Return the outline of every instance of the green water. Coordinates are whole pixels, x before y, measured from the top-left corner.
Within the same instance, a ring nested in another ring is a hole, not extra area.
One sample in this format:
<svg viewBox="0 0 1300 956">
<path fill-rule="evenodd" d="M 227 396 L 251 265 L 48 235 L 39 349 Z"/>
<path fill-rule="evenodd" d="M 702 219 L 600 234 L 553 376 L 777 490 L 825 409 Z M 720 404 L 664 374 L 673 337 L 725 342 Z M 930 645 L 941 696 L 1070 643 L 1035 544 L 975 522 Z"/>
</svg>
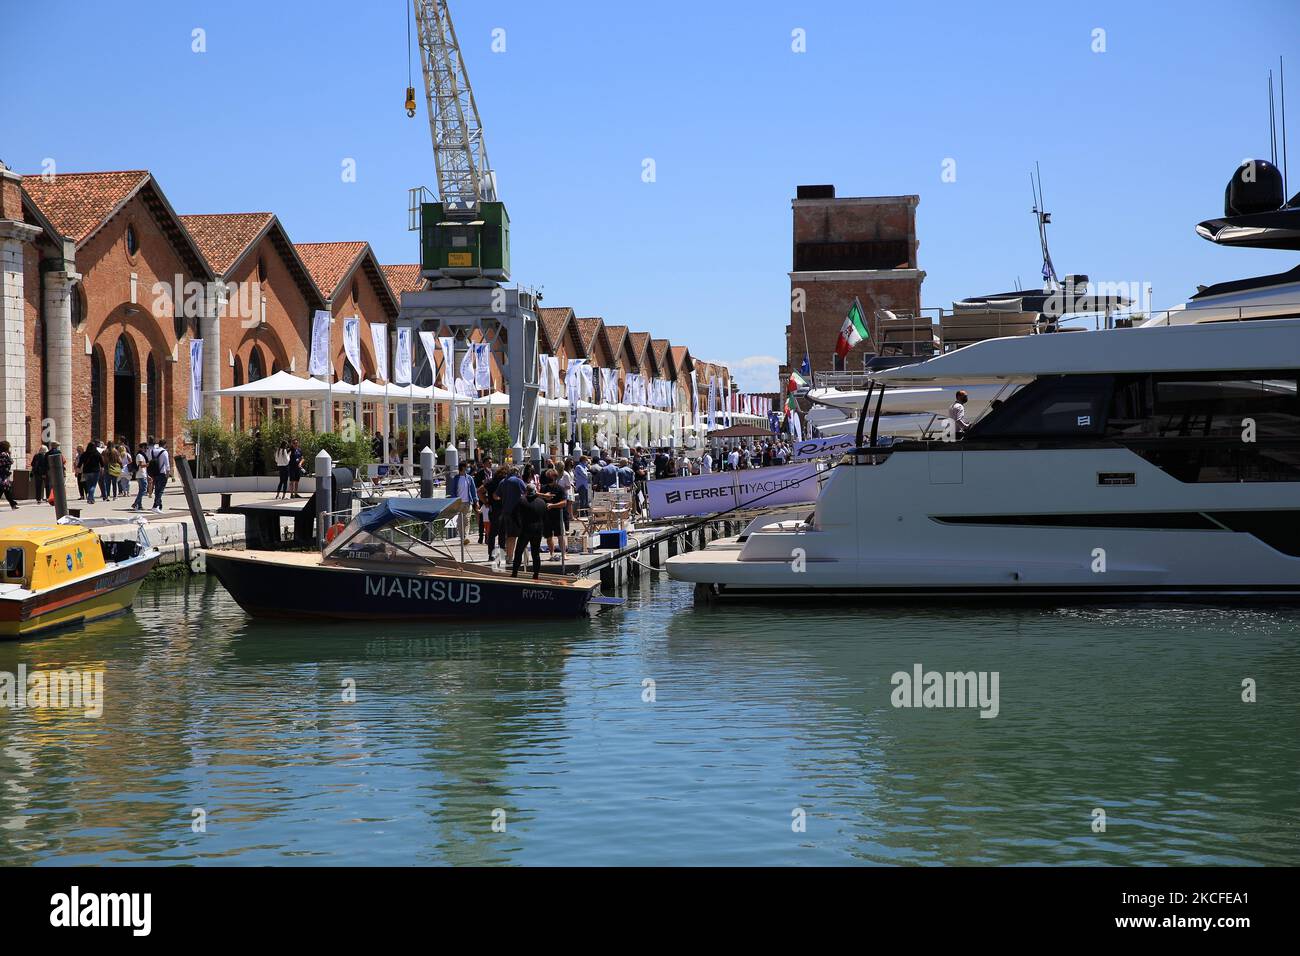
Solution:
<svg viewBox="0 0 1300 956">
<path fill-rule="evenodd" d="M 0 645 L 0 669 L 67 667 L 104 670 L 106 702 L 100 719 L 54 710 L 0 710 L 0 861 L 14 863 L 402 864 L 419 863 L 610 864 L 1094 863 L 1117 864 L 1300 864 L 1300 611 L 1222 608 L 1071 610 L 694 609 L 688 587 L 660 580 L 633 591 L 627 609 L 581 624 L 439 628 L 255 623 L 211 580 L 145 586 L 133 615 L 45 641 Z M 927 670 L 998 672 L 999 715 L 983 720 L 976 709 L 893 707 L 891 675 L 919 663 Z M 1258 687 L 1255 704 L 1241 701 L 1247 677 Z M 194 809 L 206 812 L 206 832 L 193 832 Z M 1093 832 L 1096 809 L 1105 811 L 1106 832 Z M 355 682 L 356 702 L 341 699 L 346 682 Z"/>
</svg>

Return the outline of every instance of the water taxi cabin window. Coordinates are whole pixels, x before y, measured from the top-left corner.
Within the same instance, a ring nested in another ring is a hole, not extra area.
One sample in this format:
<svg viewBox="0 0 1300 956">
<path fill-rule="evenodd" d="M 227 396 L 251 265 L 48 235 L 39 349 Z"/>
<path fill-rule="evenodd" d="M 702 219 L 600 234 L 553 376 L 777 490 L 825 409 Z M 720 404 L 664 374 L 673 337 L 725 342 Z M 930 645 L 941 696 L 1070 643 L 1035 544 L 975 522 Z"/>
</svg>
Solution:
<svg viewBox="0 0 1300 956">
<path fill-rule="evenodd" d="M 6 577 L 22 577 L 25 571 L 24 564 L 24 549 L 20 547 L 11 547 L 6 550 L 5 554 L 4 573 Z"/>
</svg>

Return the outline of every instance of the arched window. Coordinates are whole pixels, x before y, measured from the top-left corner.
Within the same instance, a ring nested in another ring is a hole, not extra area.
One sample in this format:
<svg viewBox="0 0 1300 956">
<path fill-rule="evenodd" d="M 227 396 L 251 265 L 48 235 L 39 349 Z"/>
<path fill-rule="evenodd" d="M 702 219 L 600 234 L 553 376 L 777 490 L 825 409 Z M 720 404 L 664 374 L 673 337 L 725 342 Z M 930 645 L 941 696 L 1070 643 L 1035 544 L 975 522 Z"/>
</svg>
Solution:
<svg viewBox="0 0 1300 956">
<path fill-rule="evenodd" d="M 265 283 L 267 278 L 266 262 L 264 257 L 259 257 L 258 264 L 258 278 L 260 283 Z"/>
<path fill-rule="evenodd" d="M 250 384 L 265 377 L 265 373 L 260 349 L 254 345 L 248 360 L 247 380 Z M 254 399 L 252 403 L 252 424 L 256 425 L 260 424 L 266 413 L 266 401 L 262 399 Z"/>
<path fill-rule="evenodd" d="M 137 439 L 138 389 L 137 370 L 134 353 L 126 336 L 120 335 L 115 346 L 113 364 L 113 417 L 112 438 L 122 437 L 133 444 Z M 102 436 L 107 440 L 109 435 Z"/>
<path fill-rule="evenodd" d="M 133 256 L 137 254 L 139 247 L 138 238 L 133 224 L 128 224 L 126 228 L 125 237 L 125 244 L 129 255 Z"/>
<path fill-rule="evenodd" d="M 344 382 L 350 384 L 358 384 L 358 377 L 350 362 L 345 359 L 343 363 L 342 373 L 341 377 Z"/>
<path fill-rule="evenodd" d="M 157 365 L 151 352 L 146 363 L 146 398 L 147 434 L 157 437 L 163 437 L 160 431 L 161 407 L 161 390 L 159 386 Z"/>
<path fill-rule="evenodd" d="M 74 330 L 80 327 L 84 320 L 84 302 L 82 288 L 79 282 L 70 288 L 70 318 L 71 324 Z"/>
</svg>

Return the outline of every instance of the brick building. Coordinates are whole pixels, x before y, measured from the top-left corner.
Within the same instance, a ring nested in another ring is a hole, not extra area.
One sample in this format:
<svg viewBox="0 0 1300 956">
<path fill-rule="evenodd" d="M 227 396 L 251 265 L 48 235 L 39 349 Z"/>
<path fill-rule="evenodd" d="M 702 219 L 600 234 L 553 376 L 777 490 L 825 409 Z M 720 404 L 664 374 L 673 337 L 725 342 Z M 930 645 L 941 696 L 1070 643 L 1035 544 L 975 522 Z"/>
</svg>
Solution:
<svg viewBox="0 0 1300 956">
<path fill-rule="evenodd" d="M 21 469 L 40 443 L 57 439 L 68 452 L 94 438 L 137 441 L 149 435 L 167 438 L 183 454 L 191 388 L 189 345 L 197 337 L 204 341 L 204 412 L 246 428 L 277 416 L 305 422 L 308 404 L 224 398 L 214 392 L 283 371 L 306 376 L 313 314 L 326 309 L 334 319 L 330 346 L 337 380 L 378 379 L 370 325 L 383 322 L 393 336 L 402 294 L 426 286 L 417 264 L 380 265 L 367 241 L 295 243 L 272 212 L 177 214 L 153 175 L 147 169 L 21 177 L 0 165 L 0 427 Z M 580 318 L 568 307 L 541 309 L 539 351 L 590 360 L 594 366 L 619 369 L 620 395 L 629 372 L 676 382 L 679 407 L 687 424 L 693 376 L 703 398 L 708 384 L 686 349 L 595 317 Z M 341 318 L 355 316 L 361 320 L 361 376 L 344 360 Z M 419 346 L 415 350 L 417 384 L 428 384 L 431 374 Z M 377 405 L 363 402 L 363 427 L 373 430 L 380 423 Z M 502 357 L 493 347 L 493 387 L 503 388 Z M 726 373 L 709 365 L 708 375 Z"/>
<path fill-rule="evenodd" d="M 899 314 L 919 315 L 924 272 L 918 268 L 915 211 L 920 198 L 916 195 L 876 197 L 835 197 L 834 186 L 800 186 L 792 203 L 793 222 L 790 321 L 786 328 L 786 361 L 779 372 L 783 384 L 792 368 L 799 368 L 806 352 L 813 373 L 861 369 L 866 355 L 874 354 L 875 330 L 879 311 L 889 310 Z M 834 352 L 840 329 L 855 296 L 860 300 L 872 336 L 841 361 Z"/>
</svg>

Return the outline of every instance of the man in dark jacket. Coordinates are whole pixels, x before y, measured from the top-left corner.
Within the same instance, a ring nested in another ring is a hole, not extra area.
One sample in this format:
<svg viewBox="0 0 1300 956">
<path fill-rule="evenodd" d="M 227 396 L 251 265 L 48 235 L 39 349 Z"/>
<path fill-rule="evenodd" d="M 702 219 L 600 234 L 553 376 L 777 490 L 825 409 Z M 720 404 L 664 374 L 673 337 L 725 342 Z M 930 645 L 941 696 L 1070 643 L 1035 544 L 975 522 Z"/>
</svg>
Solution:
<svg viewBox="0 0 1300 956">
<path fill-rule="evenodd" d="M 48 468 L 48 456 L 47 447 L 42 444 L 33 456 L 31 463 L 31 472 L 34 498 L 38 501 L 42 502 L 46 500 L 49 493 Z"/>
</svg>

